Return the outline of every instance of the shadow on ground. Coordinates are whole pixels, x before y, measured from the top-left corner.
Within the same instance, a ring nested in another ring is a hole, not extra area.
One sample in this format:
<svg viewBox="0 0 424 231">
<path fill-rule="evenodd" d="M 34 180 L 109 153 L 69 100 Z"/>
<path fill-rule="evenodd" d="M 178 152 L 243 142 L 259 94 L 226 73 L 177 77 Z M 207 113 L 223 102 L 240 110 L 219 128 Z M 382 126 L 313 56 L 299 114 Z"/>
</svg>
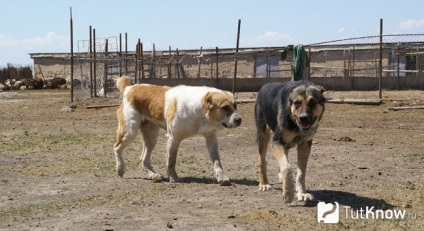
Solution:
<svg viewBox="0 0 424 231">
<path fill-rule="evenodd" d="M 205 177 L 181 177 L 182 182 L 180 183 L 184 183 L 191 184 L 189 183 L 206 184 L 218 184 L 216 180 L 217 179 Z M 230 179 L 231 183 L 233 184 L 249 186 L 255 186 L 259 184 L 256 180 L 244 179 Z M 151 181 L 151 180 L 145 177 L 124 177 L 125 179 L 130 180 L 142 180 Z M 169 182 L 169 178 L 165 177 L 162 178 L 162 183 L 167 183 Z"/>
<path fill-rule="evenodd" d="M 329 203 L 338 202 L 340 205 L 349 206 L 353 209 L 357 209 L 374 206 L 376 210 L 377 209 L 387 210 L 388 209 L 392 209 L 397 206 L 395 206 L 385 201 L 386 200 L 365 197 L 359 196 L 353 193 L 340 191 L 324 190 L 320 190 L 316 191 L 310 191 L 310 193 L 314 195 L 315 200 L 304 203 L 306 207 L 316 207 L 319 201 L 323 201 Z"/>
</svg>

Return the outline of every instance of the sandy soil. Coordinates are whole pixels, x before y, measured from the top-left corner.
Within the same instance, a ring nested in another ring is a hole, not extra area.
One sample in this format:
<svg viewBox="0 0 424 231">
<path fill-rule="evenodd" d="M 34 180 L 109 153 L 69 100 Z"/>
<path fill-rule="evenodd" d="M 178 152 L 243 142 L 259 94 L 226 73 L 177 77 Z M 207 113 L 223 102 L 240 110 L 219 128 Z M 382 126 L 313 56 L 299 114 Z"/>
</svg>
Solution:
<svg viewBox="0 0 424 231">
<path fill-rule="evenodd" d="M 278 176 L 278 166 L 272 154 L 268 154 L 268 173 L 273 187 L 271 191 L 263 192 L 258 191 L 258 160 L 252 102 L 238 105 L 245 120 L 240 128 L 221 131 L 219 140 L 221 158 L 225 172 L 232 180 L 232 186 L 220 186 L 214 181 L 212 166 L 208 157 L 203 138 L 195 137 L 184 141 L 181 146 L 177 162 L 177 172 L 184 179 L 183 183 L 154 183 L 146 179 L 146 174 L 138 167 L 138 160 L 141 149 L 139 139 L 124 152 L 128 170 L 123 178 L 117 176 L 114 169 L 115 160 L 112 151 L 116 128 L 116 107 L 107 107 L 99 109 L 86 109 L 87 105 L 111 105 L 120 103 L 117 97 L 92 99 L 69 103 L 69 92 L 56 90 L 0 92 L 1 123 L 0 162 L 0 230 L 351 230 L 424 230 L 423 166 L 424 162 L 424 110 L 410 110 L 392 111 L 387 108 L 395 106 L 423 105 L 424 93 L 420 91 L 384 92 L 384 104 L 377 106 L 352 105 L 329 103 L 314 142 L 306 179 L 308 190 L 314 195 L 316 200 L 306 203 L 283 204 Z M 355 211 L 368 207 L 390 210 L 406 210 L 406 219 L 355 219 Z M 336 224 L 317 223 L 317 201 L 336 202 L 340 203 L 340 222 Z M 165 174 L 165 135 L 163 130 L 153 156 L 153 164 L 158 172 Z M 378 94 L 363 92 L 326 92 L 328 98 L 354 98 Z M 296 163 L 296 156 L 293 149 L 289 155 L 293 167 Z M 255 93 L 243 93 L 238 98 L 255 98 Z M 63 108 L 70 105 L 74 108 L 72 112 L 65 112 Z"/>
</svg>

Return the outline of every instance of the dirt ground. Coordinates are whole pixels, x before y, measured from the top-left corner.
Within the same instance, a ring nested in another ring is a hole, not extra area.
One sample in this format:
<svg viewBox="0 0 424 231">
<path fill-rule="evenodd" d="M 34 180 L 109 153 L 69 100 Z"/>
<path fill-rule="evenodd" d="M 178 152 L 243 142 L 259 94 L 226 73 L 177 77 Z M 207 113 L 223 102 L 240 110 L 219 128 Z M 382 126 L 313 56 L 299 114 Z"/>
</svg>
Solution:
<svg viewBox="0 0 424 231">
<path fill-rule="evenodd" d="M 219 131 L 220 153 L 224 169 L 232 181 L 232 186 L 220 186 L 214 181 L 212 168 L 203 138 L 195 137 L 182 142 L 177 161 L 177 173 L 184 179 L 184 183 L 152 183 L 137 164 L 141 148 L 139 139 L 124 151 L 127 169 L 123 178 L 118 177 L 114 168 L 115 162 L 112 150 L 117 125 L 116 118 L 116 106 L 88 110 L 87 105 L 111 105 L 119 103 L 119 98 L 98 98 L 69 103 L 69 92 L 58 90 L 0 92 L 0 154 L 0 230 L 424 230 L 424 145 L 424 110 L 387 110 L 394 106 L 424 105 L 424 91 L 383 91 L 384 103 L 378 106 L 372 106 L 328 103 L 322 123 L 314 140 L 306 178 L 307 190 L 315 196 L 314 202 L 297 202 L 287 205 L 282 202 L 281 185 L 278 181 L 278 166 L 272 154 L 268 153 L 268 172 L 272 187 L 272 191 L 258 192 L 258 160 L 252 102 L 238 105 L 244 119 L 241 128 Z M 336 202 L 340 204 L 340 221 L 336 224 L 317 223 L 317 201 Z M 158 172 L 165 175 L 165 133 L 162 131 L 153 156 L 153 164 Z M 326 98 L 355 98 L 379 94 L 363 92 L 326 92 Z M 375 219 L 363 217 L 359 211 L 372 207 L 385 211 L 386 219 Z M 406 210 L 405 219 L 389 219 L 394 210 Z M 296 165 L 295 149 L 289 154 L 293 169 Z M 255 98 L 255 93 L 245 93 L 236 95 L 241 98 Z M 74 108 L 72 112 L 66 112 L 63 108 L 70 105 Z"/>
</svg>

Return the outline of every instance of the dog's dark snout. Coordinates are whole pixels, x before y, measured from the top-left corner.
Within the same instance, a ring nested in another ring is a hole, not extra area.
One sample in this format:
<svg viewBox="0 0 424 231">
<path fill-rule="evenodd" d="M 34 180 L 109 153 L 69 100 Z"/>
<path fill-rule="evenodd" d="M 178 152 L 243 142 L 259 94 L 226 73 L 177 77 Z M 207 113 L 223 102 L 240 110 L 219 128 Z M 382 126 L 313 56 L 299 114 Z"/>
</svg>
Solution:
<svg viewBox="0 0 424 231">
<path fill-rule="evenodd" d="M 238 125 L 240 125 L 242 121 L 242 118 L 240 117 L 238 117 L 234 119 L 234 122 Z"/>
<path fill-rule="evenodd" d="M 301 123 L 307 123 L 309 122 L 309 118 L 307 113 L 302 113 L 299 115 L 299 119 Z"/>
</svg>

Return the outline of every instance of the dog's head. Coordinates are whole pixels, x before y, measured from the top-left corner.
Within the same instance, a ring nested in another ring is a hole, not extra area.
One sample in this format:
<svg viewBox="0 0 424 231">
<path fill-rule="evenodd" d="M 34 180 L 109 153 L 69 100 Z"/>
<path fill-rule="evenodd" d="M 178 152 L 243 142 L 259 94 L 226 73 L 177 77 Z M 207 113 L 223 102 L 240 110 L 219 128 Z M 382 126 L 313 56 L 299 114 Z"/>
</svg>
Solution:
<svg viewBox="0 0 424 231">
<path fill-rule="evenodd" d="M 292 119 L 296 124 L 300 130 L 305 131 L 309 130 L 310 128 L 317 127 L 320 120 L 321 120 L 325 107 L 325 99 L 322 93 L 326 90 L 322 87 L 317 85 L 305 84 L 301 84 L 294 87 L 291 92 L 289 98 L 290 115 Z"/>
<path fill-rule="evenodd" d="M 227 128 L 234 128 L 240 126 L 242 120 L 241 116 L 237 111 L 236 105 L 233 94 L 226 91 L 220 92 L 209 92 L 203 97 L 202 102 L 202 106 L 206 113 L 206 117 L 214 124 L 219 124 Z"/>
</svg>

